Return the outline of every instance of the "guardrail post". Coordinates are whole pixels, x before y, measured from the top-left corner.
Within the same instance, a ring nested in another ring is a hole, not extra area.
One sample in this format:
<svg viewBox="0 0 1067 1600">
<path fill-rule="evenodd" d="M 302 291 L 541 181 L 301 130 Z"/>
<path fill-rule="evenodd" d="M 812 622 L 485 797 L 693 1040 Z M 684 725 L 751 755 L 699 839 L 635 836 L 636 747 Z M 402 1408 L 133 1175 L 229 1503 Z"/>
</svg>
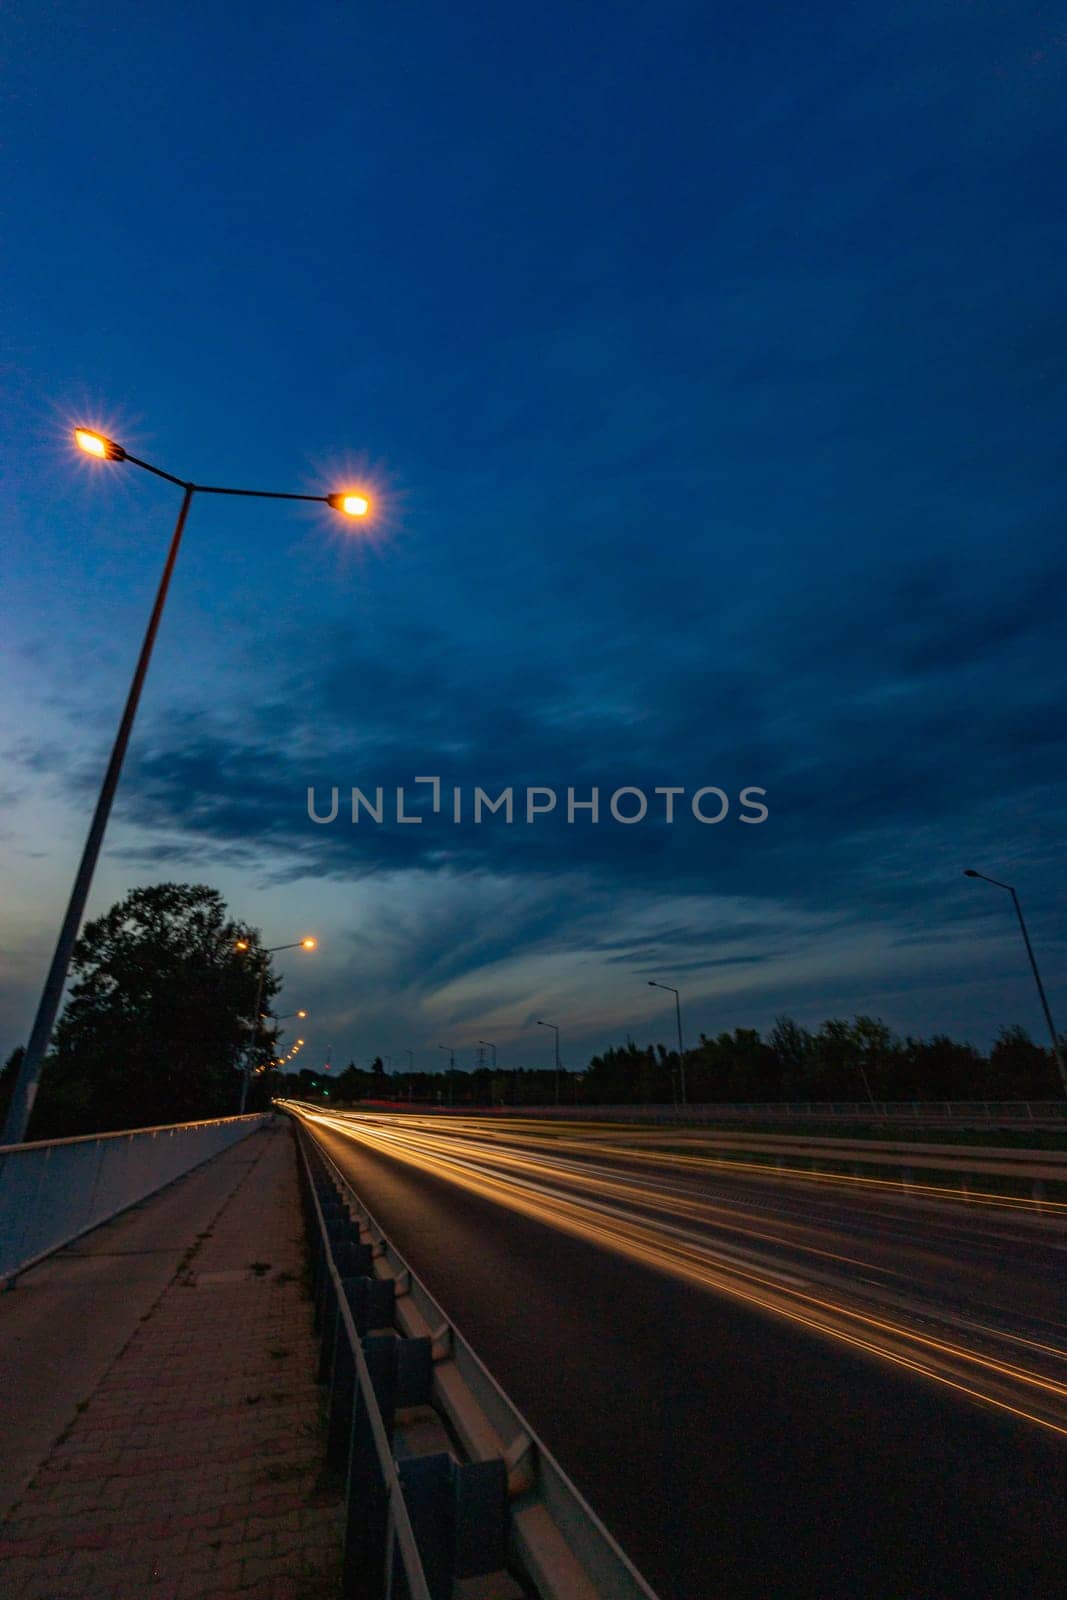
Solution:
<svg viewBox="0 0 1067 1600">
<path fill-rule="evenodd" d="M 323 1288 L 320 1323 L 320 1346 L 317 1376 L 317 1381 L 322 1383 L 330 1380 L 337 1337 L 337 1329 L 340 1317 L 337 1295 L 331 1274 L 327 1269 L 323 1276 Z"/>
<path fill-rule="evenodd" d="M 456 1511 L 452 1477 L 452 1458 L 447 1454 L 442 1453 L 398 1461 L 398 1472 L 425 1576 L 432 1600 L 451 1600 L 455 1575 Z"/>
<path fill-rule="evenodd" d="M 432 1600 L 451 1600 L 455 1581 L 499 1570 L 506 1563 L 507 1489 L 506 1467 L 501 1459 L 459 1465 L 446 1452 L 398 1461 L 398 1472 Z"/>
<path fill-rule="evenodd" d="M 326 1463 L 335 1471 L 343 1472 L 347 1464 L 352 1428 L 353 1407 L 356 1383 L 355 1361 L 344 1322 L 339 1313 L 334 1320 L 334 1347 L 330 1373 L 331 1385 L 328 1404 Z"/>
<path fill-rule="evenodd" d="M 315 1276 L 315 1331 L 323 1332 L 325 1327 L 324 1319 L 332 1290 L 330 1267 L 331 1258 L 340 1243 L 358 1242 L 359 1233 L 357 1225 L 348 1220 L 347 1214 L 325 1222 L 325 1239 L 320 1237 Z"/>
<path fill-rule="evenodd" d="M 375 1396 L 387 1435 L 391 1438 L 394 1427 L 397 1380 L 397 1339 L 391 1334 L 375 1334 L 361 1339 L 362 1347 Z"/>
<path fill-rule="evenodd" d="M 343 1279 L 342 1287 L 357 1330 L 362 1337 L 372 1330 L 390 1327 L 394 1321 L 395 1305 L 395 1285 L 393 1279 L 378 1279 L 367 1275 Z"/>
<path fill-rule="evenodd" d="M 354 1392 L 346 1490 L 346 1508 L 342 1582 L 342 1600 L 386 1600 L 386 1569 L 388 1510 L 388 1494 L 378 1457 L 366 1398 L 357 1383 Z"/>
<path fill-rule="evenodd" d="M 458 1465 L 454 1468 L 455 1522 L 455 1573 L 460 1579 L 495 1571 L 503 1567 L 506 1560 L 508 1507 L 507 1470 L 503 1460 L 495 1459 Z"/>
<path fill-rule="evenodd" d="M 428 1405 L 431 1399 L 433 1376 L 432 1341 L 429 1337 L 397 1338 L 397 1363 L 395 1401 L 397 1408 Z"/>
</svg>

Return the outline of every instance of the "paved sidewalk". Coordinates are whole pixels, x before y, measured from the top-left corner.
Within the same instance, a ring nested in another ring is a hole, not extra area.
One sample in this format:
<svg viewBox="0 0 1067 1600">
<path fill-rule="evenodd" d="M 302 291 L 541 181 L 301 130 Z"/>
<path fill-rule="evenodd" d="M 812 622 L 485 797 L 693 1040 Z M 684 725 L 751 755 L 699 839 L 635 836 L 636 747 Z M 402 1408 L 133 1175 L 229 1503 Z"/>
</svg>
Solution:
<svg viewBox="0 0 1067 1600">
<path fill-rule="evenodd" d="M 334 1600 L 340 1580 L 341 1510 L 338 1495 L 320 1485 L 323 1451 L 310 1305 L 304 1297 L 304 1249 L 293 1140 L 287 1123 L 255 1134 L 137 1209 L 142 1236 L 184 1215 L 186 1238 L 179 1265 L 140 1317 L 121 1349 L 105 1364 L 0 1528 L 0 1591 L 6 1600 L 309 1600 Z M 75 1359 L 86 1327 L 121 1324 L 124 1285 L 106 1245 L 121 1220 L 92 1235 L 96 1256 L 113 1264 L 107 1282 L 85 1281 L 78 1315 L 68 1315 L 60 1335 Z M 24 1295 L 22 1318 L 32 1313 L 36 1274 L 62 1274 L 64 1252 L 26 1275 L 5 1303 Z M 85 1273 L 85 1251 L 73 1250 L 65 1270 Z M 6 1304 L 0 1307 L 0 1359 L 5 1356 Z M 211 1218 L 202 1213 L 212 1195 L 217 1203 Z"/>
</svg>

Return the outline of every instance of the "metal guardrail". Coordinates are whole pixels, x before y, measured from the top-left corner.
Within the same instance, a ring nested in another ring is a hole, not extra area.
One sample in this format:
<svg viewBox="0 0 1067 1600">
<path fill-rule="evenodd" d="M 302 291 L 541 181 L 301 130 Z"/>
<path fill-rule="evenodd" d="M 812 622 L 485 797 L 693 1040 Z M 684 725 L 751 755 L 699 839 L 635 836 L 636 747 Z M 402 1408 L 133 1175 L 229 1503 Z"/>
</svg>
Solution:
<svg viewBox="0 0 1067 1600">
<path fill-rule="evenodd" d="M 370 1292 L 371 1251 L 359 1244 L 358 1232 L 318 1151 L 310 1152 L 300 1138 L 302 1188 L 312 1241 L 312 1289 L 315 1306 L 315 1326 L 321 1340 L 319 1378 L 329 1386 L 328 1462 L 344 1475 L 346 1487 L 342 1596 L 348 1600 L 435 1600 L 442 1591 L 451 1596 L 451 1573 L 447 1591 L 431 1586 L 420 1554 L 390 1440 L 398 1404 L 418 1403 L 420 1369 L 427 1367 L 430 1352 L 404 1347 L 388 1334 L 369 1335 L 369 1327 L 380 1325 L 385 1308 L 373 1304 Z"/>
<path fill-rule="evenodd" d="M 330 1383 L 328 1452 L 333 1465 L 347 1471 L 348 1503 L 344 1600 L 386 1600 L 409 1593 L 415 1600 L 417 1577 L 407 1576 L 408 1591 L 395 1586 L 399 1570 L 407 1574 L 408 1555 L 391 1560 L 404 1503 L 413 1529 L 429 1600 L 452 1600 L 454 1578 L 491 1573 L 506 1557 L 543 1600 L 658 1600 L 551 1454 L 380 1229 L 347 1180 L 297 1115 L 293 1117 L 307 1137 L 300 1138 L 313 1216 L 323 1242 L 316 1256 L 314 1280 L 318 1327 L 323 1339 L 320 1377 Z M 469 1459 L 461 1464 L 450 1454 L 386 1460 L 381 1435 L 376 1434 L 377 1484 L 368 1495 L 367 1449 L 364 1442 L 362 1479 L 355 1472 L 360 1406 L 370 1417 L 369 1391 L 382 1411 L 384 1435 L 400 1407 L 431 1402 Z M 362 1351 L 368 1375 L 350 1378 L 346 1340 Z M 400 1333 L 368 1334 L 394 1321 Z"/>
<path fill-rule="evenodd" d="M 924 1185 L 922 1177 L 953 1178 L 962 1182 L 961 1194 L 970 1195 L 968 1180 L 993 1177 L 1027 1189 L 1032 1200 L 1044 1202 L 1046 1182 L 1067 1193 L 1067 1151 L 909 1141 L 865 1139 L 853 1142 L 842 1136 L 817 1137 L 772 1133 L 749 1134 L 718 1131 L 701 1134 L 695 1145 L 703 1153 L 712 1153 L 725 1167 L 733 1163 L 752 1168 L 750 1157 L 764 1157 L 768 1176 L 804 1176 L 803 1171 L 787 1163 L 805 1162 L 813 1177 L 840 1177 L 840 1166 L 850 1166 L 852 1175 L 878 1181 L 875 1175 L 896 1172 L 905 1190 L 937 1195 L 939 1186 Z M 1011 1194 L 989 1196 L 1014 1205 Z M 1062 1210 L 1061 1202 L 1049 1201 L 1050 1206 Z"/>
<path fill-rule="evenodd" d="M 592 1105 L 547 1105 L 447 1106 L 382 1102 L 380 1109 L 401 1112 L 408 1109 L 426 1114 L 554 1118 L 569 1120 L 670 1123 L 713 1125 L 729 1120 L 859 1122 L 1005 1126 L 1052 1125 L 1067 1127 L 1067 1099 L 1051 1101 L 997 1101 L 783 1102 L 716 1102 L 685 1105 L 658 1104 Z"/>
<path fill-rule="evenodd" d="M 267 1121 L 265 1114 L 247 1116 L 0 1147 L 0 1280 L 10 1284 L 17 1274 L 159 1190 L 243 1138 Z"/>
</svg>

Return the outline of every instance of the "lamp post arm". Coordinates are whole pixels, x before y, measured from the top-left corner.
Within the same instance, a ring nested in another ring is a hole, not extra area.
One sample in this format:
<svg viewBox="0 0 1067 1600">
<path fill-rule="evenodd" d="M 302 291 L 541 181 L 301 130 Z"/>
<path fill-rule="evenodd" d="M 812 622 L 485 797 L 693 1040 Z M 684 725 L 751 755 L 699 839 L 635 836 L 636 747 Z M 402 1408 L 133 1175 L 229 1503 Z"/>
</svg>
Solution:
<svg viewBox="0 0 1067 1600">
<path fill-rule="evenodd" d="M 179 487 L 203 494 L 225 495 L 280 500 L 291 500 L 327 504 L 328 496 L 289 492 L 267 491 L 236 487 L 193 484 L 123 450 L 121 459 L 147 472 Z"/>
</svg>

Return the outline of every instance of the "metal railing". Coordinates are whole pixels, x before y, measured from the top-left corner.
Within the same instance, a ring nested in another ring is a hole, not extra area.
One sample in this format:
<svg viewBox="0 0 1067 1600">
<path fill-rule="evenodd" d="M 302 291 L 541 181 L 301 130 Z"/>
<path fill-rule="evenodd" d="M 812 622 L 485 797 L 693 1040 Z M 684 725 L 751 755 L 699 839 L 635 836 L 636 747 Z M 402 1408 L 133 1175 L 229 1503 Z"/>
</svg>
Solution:
<svg viewBox="0 0 1067 1600">
<path fill-rule="evenodd" d="M 375 1109 L 402 1112 L 409 1109 L 421 1114 L 482 1115 L 601 1121 L 706 1124 L 745 1120 L 795 1122 L 799 1121 L 916 1123 L 1003 1126 L 1050 1124 L 1067 1128 L 1067 1099 L 1048 1101 L 980 1101 L 738 1102 L 716 1102 L 695 1104 L 547 1105 L 448 1106 L 397 1103 Z"/>
<path fill-rule="evenodd" d="M 436 1600 L 421 1560 L 390 1440 L 399 1389 L 401 1400 L 412 1400 L 399 1381 L 400 1367 L 413 1368 L 416 1363 L 386 1334 L 387 1349 L 367 1331 L 383 1314 L 372 1306 L 367 1287 L 371 1265 L 371 1250 L 361 1248 L 338 1189 L 317 1153 L 310 1152 L 300 1138 L 300 1172 L 312 1246 L 312 1291 L 315 1304 L 315 1325 L 321 1339 L 319 1378 L 328 1384 L 328 1461 L 345 1479 L 345 1519 L 342 1594 L 345 1600 L 401 1600 Z"/>
<path fill-rule="evenodd" d="M 320 1377 L 330 1384 L 328 1450 L 331 1463 L 346 1474 L 348 1515 L 343 1600 L 391 1600 L 394 1595 L 451 1600 L 455 1579 L 488 1575 L 503 1567 L 506 1558 L 544 1600 L 658 1600 L 556 1461 L 379 1228 L 329 1155 L 311 1136 L 300 1139 L 313 1235 L 316 1323 L 323 1341 Z M 461 1463 L 448 1454 L 395 1459 L 386 1444 L 397 1409 L 431 1402 L 470 1459 Z M 381 1411 L 383 1430 L 373 1432 L 377 1465 L 371 1472 L 367 1435 L 374 1401 Z M 400 1531 L 405 1524 L 414 1531 L 418 1570 Z M 398 1332 L 373 1333 L 395 1322 Z M 401 1571 L 408 1589 L 396 1586 Z"/>
<path fill-rule="evenodd" d="M 265 1114 L 237 1117 L 0 1147 L 0 1280 L 10 1283 L 19 1272 L 92 1230 L 218 1154 L 265 1123 Z"/>
</svg>

